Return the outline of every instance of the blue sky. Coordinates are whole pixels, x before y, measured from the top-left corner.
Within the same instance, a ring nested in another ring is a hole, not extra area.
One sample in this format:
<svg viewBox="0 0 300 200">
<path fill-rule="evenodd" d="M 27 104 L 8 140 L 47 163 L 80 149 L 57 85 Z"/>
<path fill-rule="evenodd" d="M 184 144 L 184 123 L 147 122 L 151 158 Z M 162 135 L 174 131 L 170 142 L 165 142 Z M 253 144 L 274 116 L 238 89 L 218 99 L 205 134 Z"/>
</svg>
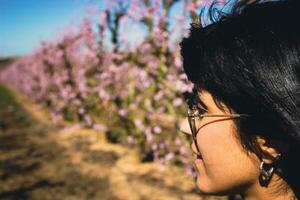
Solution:
<svg viewBox="0 0 300 200">
<path fill-rule="evenodd" d="M 90 5 L 96 5 L 101 9 L 102 0 L 0 0 L 0 57 L 13 56 L 22 56 L 30 53 L 39 46 L 41 40 L 50 40 L 59 36 L 66 26 L 71 25 L 75 25 L 81 23 L 83 18 L 88 16 L 87 15 L 86 9 L 90 1 Z M 137 27 L 132 27 L 128 32 L 128 40 L 135 40 L 139 37 L 143 37 L 145 31 Z M 179 11 L 182 6 L 180 2 L 172 10 L 172 16 L 183 14 Z"/>
<path fill-rule="evenodd" d="M 23 55 L 32 52 L 39 44 L 42 39 L 46 40 L 57 36 L 58 33 L 63 30 L 65 26 L 80 22 L 84 15 L 86 3 L 84 1 L 74 0 L 0 0 L 0 57 L 4 56 Z"/>
</svg>

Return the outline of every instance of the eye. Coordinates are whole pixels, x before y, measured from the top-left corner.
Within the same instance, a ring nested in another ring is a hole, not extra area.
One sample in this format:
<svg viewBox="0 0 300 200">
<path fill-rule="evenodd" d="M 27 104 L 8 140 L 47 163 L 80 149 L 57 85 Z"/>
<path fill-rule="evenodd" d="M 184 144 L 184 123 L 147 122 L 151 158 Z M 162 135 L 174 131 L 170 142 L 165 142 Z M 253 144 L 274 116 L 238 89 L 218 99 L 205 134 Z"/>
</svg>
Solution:
<svg viewBox="0 0 300 200">
<path fill-rule="evenodd" d="M 199 103 L 197 104 L 196 105 L 197 109 L 199 113 L 200 114 L 204 114 L 208 112 L 209 111 L 205 108 Z"/>
<path fill-rule="evenodd" d="M 208 110 L 207 106 L 203 103 L 199 97 L 198 97 L 195 102 L 195 105 L 199 112 L 199 114 L 203 114 L 208 112 Z"/>
<path fill-rule="evenodd" d="M 207 106 L 203 103 L 199 97 L 198 92 L 196 90 L 191 93 L 184 93 L 183 96 L 186 102 L 188 107 L 191 109 L 196 108 L 198 112 L 199 115 L 204 114 L 208 112 Z"/>
</svg>

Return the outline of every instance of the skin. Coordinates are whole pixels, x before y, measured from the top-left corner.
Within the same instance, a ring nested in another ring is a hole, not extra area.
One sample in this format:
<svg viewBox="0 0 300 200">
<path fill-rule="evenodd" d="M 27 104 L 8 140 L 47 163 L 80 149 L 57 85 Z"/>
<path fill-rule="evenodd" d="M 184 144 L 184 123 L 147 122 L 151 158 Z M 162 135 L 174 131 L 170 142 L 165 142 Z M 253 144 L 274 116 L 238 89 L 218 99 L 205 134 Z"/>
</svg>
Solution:
<svg viewBox="0 0 300 200">
<path fill-rule="evenodd" d="M 243 148 L 238 138 L 238 134 L 233 120 L 229 117 L 205 117 L 199 122 L 197 122 L 197 128 L 201 127 L 197 135 L 197 140 L 202 159 L 201 162 L 195 162 L 195 168 L 197 172 L 197 179 L 196 184 L 200 191 L 204 194 L 218 195 L 241 194 L 243 198 L 248 200 L 261 199 L 265 200 L 270 199 L 292 199 L 293 193 L 289 191 L 281 194 L 283 195 L 278 194 L 278 184 L 282 183 L 283 181 L 280 177 L 274 174 L 267 188 L 260 185 L 259 180 L 260 173 L 259 168 L 260 161 L 254 153 L 246 152 Z M 207 114 L 231 114 L 225 105 L 225 111 L 222 111 L 215 103 L 210 93 L 206 91 L 202 91 L 199 96 L 208 109 Z M 264 140 L 260 139 L 260 144 L 262 148 L 269 156 L 273 156 L 278 153 L 275 149 L 264 145 L 267 143 Z M 183 133 L 191 135 L 187 119 L 182 121 L 180 128 Z M 192 150 L 196 154 L 197 152 L 194 141 L 191 146 Z M 265 162 L 271 163 L 273 160 L 265 160 Z M 272 187 L 276 192 L 274 195 L 272 192 Z"/>
</svg>

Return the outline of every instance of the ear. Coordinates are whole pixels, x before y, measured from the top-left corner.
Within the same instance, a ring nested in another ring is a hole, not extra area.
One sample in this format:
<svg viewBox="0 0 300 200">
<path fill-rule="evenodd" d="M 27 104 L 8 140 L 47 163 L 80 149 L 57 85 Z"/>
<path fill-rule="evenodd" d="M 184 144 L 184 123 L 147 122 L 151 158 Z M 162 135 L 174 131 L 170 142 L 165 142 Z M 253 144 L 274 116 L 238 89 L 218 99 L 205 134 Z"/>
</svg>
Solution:
<svg viewBox="0 0 300 200">
<path fill-rule="evenodd" d="M 259 146 L 263 153 L 263 157 L 262 158 L 265 163 L 270 164 L 277 160 L 276 157 L 280 154 L 286 154 L 288 150 L 288 146 L 282 142 L 278 140 L 272 139 L 267 139 L 261 136 L 257 136 L 256 139 Z"/>
</svg>

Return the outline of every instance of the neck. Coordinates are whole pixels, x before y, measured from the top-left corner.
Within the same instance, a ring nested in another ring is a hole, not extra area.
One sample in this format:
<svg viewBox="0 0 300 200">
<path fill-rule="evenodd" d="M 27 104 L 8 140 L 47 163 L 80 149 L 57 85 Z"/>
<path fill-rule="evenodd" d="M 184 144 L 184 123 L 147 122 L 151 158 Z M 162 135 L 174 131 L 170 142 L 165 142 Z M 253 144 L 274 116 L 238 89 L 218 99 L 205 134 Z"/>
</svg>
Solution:
<svg viewBox="0 0 300 200">
<path fill-rule="evenodd" d="M 252 185 L 254 186 L 251 187 L 241 195 L 244 200 L 293 200 L 297 200 L 296 196 L 292 190 L 289 186 L 283 189 L 283 187 L 279 187 L 283 184 L 284 185 L 288 185 L 280 177 L 275 174 L 274 175 L 269 184 L 265 187 L 260 185 L 259 181 L 258 181 Z"/>
</svg>

